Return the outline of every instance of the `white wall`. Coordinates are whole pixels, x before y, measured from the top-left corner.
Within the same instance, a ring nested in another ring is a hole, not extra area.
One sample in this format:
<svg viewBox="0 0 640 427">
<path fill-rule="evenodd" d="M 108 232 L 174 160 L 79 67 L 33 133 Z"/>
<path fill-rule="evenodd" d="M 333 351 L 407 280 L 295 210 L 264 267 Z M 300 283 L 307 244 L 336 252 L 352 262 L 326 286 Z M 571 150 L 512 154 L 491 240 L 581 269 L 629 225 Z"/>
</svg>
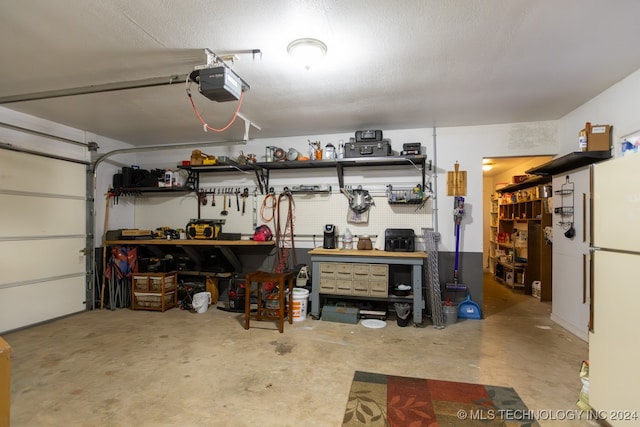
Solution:
<svg viewBox="0 0 640 427">
<path fill-rule="evenodd" d="M 461 252 L 483 252 L 483 236 L 486 231 L 483 222 L 484 205 L 489 201 L 484 199 L 482 161 L 483 157 L 512 157 L 546 155 L 556 153 L 558 149 L 557 126 L 554 121 L 483 126 L 443 128 L 437 130 L 438 190 L 438 223 L 442 238 L 440 250 L 451 252 L 455 250 L 455 243 L 453 215 L 453 197 L 446 196 L 446 171 L 452 171 L 457 160 L 460 165 L 460 170 L 466 170 L 468 187 L 465 202 L 465 216 L 463 220 L 460 249 Z"/>
<path fill-rule="evenodd" d="M 436 129 L 437 136 L 434 145 L 433 128 L 385 131 L 384 136 L 390 139 L 394 150 L 399 152 L 404 142 L 421 142 L 429 160 L 437 160 L 438 164 L 433 177 L 433 188 L 439 192 L 418 215 L 411 211 L 403 212 L 389 207 L 383 194 L 384 185 L 391 183 L 395 186 L 412 185 L 419 182 L 419 175 L 408 169 L 404 172 L 395 169 L 387 171 L 349 170 L 345 172 L 345 185 L 365 184 L 376 191 L 376 206 L 372 211 L 372 215 L 378 210 L 384 219 L 370 227 L 354 226 L 356 232 L 378 234 L 381 225 L 392 227 L 414 227 L 418 233 L 422 227 L 438 227 L 443 235 L 439 250 L 455 251 L 452 215 L 452 198 L 446 195 L 446 172 L 453 169 L 454 162 L 459 160 L 461 169 L 468 172 L 468 189 L 461 251 L 481 252 L 483 231 L 481 216 L 482 200 L 482 158 L 488 156 L 523 156 L 553 153 L 557 151 L 556 129 L 554 122 L 538 122 L 498 125 Z M 144 168 L 174 168 L 181 160 L 190 158 L 191 149 L 163 151 L 113 156 L 98 167 L 96 186 L 96 205 L 95 226 L 96 244 L 100 245 L 104 222 L 105 202 L 104 197 L 114 174 L 122 165 L 137 164 Z M 134 201 L 121 198 L 117 204 L 109 209 L 109 229 L 152 225 L 149 221 L 155 217 L 153 224 L 177 226 L 184 223 L 184 212 L 174 219 L 160 215 L 163 209 L 154 209 L 160 203 L 184 205 L 184 201 L 160 198 L 150 202 L 152 209 L 146 212 L 142 210 L 135 214 Z M 255 139 L 242 146 L 207 147 L 202 150 L 213 155 L 235 157 L 242 151 L 246 154 L 255 153 L 261 161 L 267 145 L 307 152 L 308 140 L 337 144 L 340 139 L 347 141 L 352 134 L 329 134 L 271 139 Z M 58 125 L 2 108 L 2 117 L 8 122 L 74 139 L 98 142 L 98 156 L 115 149 L 131 147 L 127 144 Z M 89 155 L 83 148 L 0 128 L 0 138 L 9 131 L 11 142 L 32 149 L 70 155 L 89 160 Z M 337 177 L 330 169 L 319 173 L 307 174 L 303 177 L 298 173 L 274 173 L 271 183 L 277 187 L 295 184 L 323 182 L 337 188 Z M 330 220 L 346 226 L 346 220 L 340 221 L 340 216 L 347 213 L 340 206 L 346 206 L 346 198 L 338 193 L 324 198 L 328 206 L 338 206 L 337 211 L 311 209 L 317 218 L 317 229 Z M 255 186 L 255 181 L 235 178 L 228 182 L 228 186 Z M 220 185 L 219 176 L 208 183 L 213 186 Z M 190 210 L 185 216 L 196 216 Z"/>
<path fill-rule="evenodd" d="M 321 244 L 324 224 L 335 224 L 340 235 L 348 227 L 354 235 L 383 235 L 386 228 L 413 228 L 418 235 L 423 227 L 433 227 L 431 201 L 427 201 L 424 207 L 388 205 L 385 186 L 391 184 L 395 188 L 412 188 L 421 183 L 422 175 L 418 168 L 408 165 L 399 167 L 344 168 L 344 185 L 356 188 L 361 185 L 373 195 L 375 205 L 371 208 L 368 223 L 359 224 L 347 223 L 348 198 L 339 192 L 338 174 L 336 168 L 318 169 L 297 169 L 289 171 L 271 170 L 269 185 L 279 196 L 284 188 L 302 184 L 329 184 L 332 189 L 331 194 L 294 194 L 296 247 L 312 247 Z M 248 188 L 251 195 L 247 200 L 245 214 L 237 213 L 236 196 L 231 194 L 232 205 L 227 216 L 221 215 L 223 196 L 216 194 L 216 207 L 212 206 L 210 195 L 206 206 L 201 206 L 201 218 L 226 220 L 223 231 L 241 233 L 246 236 L 253 233 L 252 214 L 254 200 L 253 193 L 257 190 L 258 224 L 267 222 L 259 215 L 265 197 L 258 191 L 255 173 L 224 173 L 200 174 L 200 187 L 207 189 L 231 188 L 232 190 Z M 190 218 L 197 218 L 197 206 L 194 194 L 181 197 L 152 197 L 136 199 L 135 227 L 146 229 L 154 229 L 159 226 L 184 227 Z M 352 134 L 330 134 L 271 139 L 258 139 L 249 141 L 247 145 L 237 146 L 205 147 L 201 150 L 209 155 L 224 156 L 236 159 L 241 152 L 255 154 L 259 161 L 264 161 L 265 147 L 274 146 L 287 150 L 293 148 L 302 153 L 308 153 L 309 141 L 320 141 L 323 146 L 330 142 L 336 147 L 340 140 L 347 141 Z M 384 131 L 384 137 L 391 140 L 392 149 L 399 153 L 404 142 L 421 142 L 427 158 L 432 159 L 431 128 L 395 131 Z M 189 160 L 192 149 L 138 153 L 138 165 L 147 168 L 163 167 L 173 168 L 183 160 Z M 123 203 L 132 203 L 130 199 Z"/>
<path fill-rule="evenodd" d="M 630 76 L 567 115 L 557 122 L 540 122 L 436 129 L 437 174 L 434 178 L 434 184 L 439 190 L 433 205 L 436 215 L 431 222 L 438 227 L 442 234 L 441 250 L 450 251 L 455 249 L 451 209 L 452 199 L 446 195 L 446 170 L 452 170 L 454 162 L 459 160 L 461 169 L 468 171 L 467 215 L 464 221 L 464 236 L 461 251 L 482 252 L 483 226 L 479 216 L 483 202 L 481 161 L 483 157 L 500 156 L 523 156 L 572 152 L 577 148 L 577 133 L 587 120 L 593 124 L 610 123 L 614 125 L 614 154 L 619 154 L 619 137 L 640 129 L 637 118 L 639 106 L 635 94 L 640 93 L 640 69 Z M 104 200 L 100 200 L 119 165 L 136 163 L 144 167 L 175 167 L 178 159 L 189 159 L 191 150 L 170 152 L 159 151 L 131 156 L 117 156 L 102 164 L 98 171 L 96 209 L 96 236 L 101 236 L 104 219 Z M 99 154 L 129 145 L 33 117 L 0 107 L 0 116 L 5 122 L 80 141 L 96 141 L 100 147 Z M 263 156 L 266 144 L 286 148 L 293 147 L 305 153 L 309 140 L 336 144 L 340 139 L 347 140 L 352 134 L 331 134 L 272 139 L 252 140 L 245 146 L 204 149 L 219 155 L 237 156 L 240 148 L 245 152 Z M 39 151 L 86 160 L 90 157 L 82 147 L 67 144 L 48 138 L 0 127 L 0 141 Z M 421 129 L 386 131 L 385 136 L 391 139 L 395 150 L 399 151 L 403 142 L 421 141 L 430 159 L 435 159 L 431 127 Z M 134 211 L 130 203 L 120 200 L 120 204 L 110 211 L 110 228 L 134 227 Z M 407 180 L 401 177 L 394 179 Z"/>
<path fill-rule="evenodd" d="M 452 170 L 456 161 L 460 162 L 460 170 L 467 170 L 468 180 L 465 215 L 460 252 L 482 252 L 484 228 L 482 222 L 483 193 L 482 184 L 482 158 L 489 156 L 525 156 L 557 153 L 557 130 L 555 122 L 537 122 L 499 125 L 436 129 L 435 143 L 432 128 L 384 131 L 384 137 L 391 140 L 393 150 L 399 152 L 405 142 L 421 142 L 429 159 L 438 162 L 432 182 L 437 199 L 430 201 L 425 208 L 417 213 L 410 209 L 391 207 L 386 203 L 384 188 L 389 182 L 395 186 L 414 185 L 419 182 L 419 175 L 410 169 L 387 169 L 345 170 L 345 185 L 362 185 L 374 193 L 376 206 L 372 208 L 369 225 L 350 225 L 350 229 L 357 234 L 379 234 L 385 227 L 401 227 L 414 228 L 418 234 L 422 227 L 438 227 L 442 235 L 440 251 L 455 251 L 455 239 L 453 233 L 453 198 L 446 195 L 446 172 Z M 190 217 L 195 217 L 194 200 L 168 198 L 163 199 L 137 199 L 135 226 L 141 228 L 154 228 L 161 225 L 183 226 Z M 296 207 L 300 211 L 298 231 L 302 234 L 320 232 L 324 223 L 336 223 L 341 230 L 346 226 L 347 203 L 344 195 L 332 194 L 328 196 L 311 196 L 309 201 L 302 200 Z M 308 140 L 337 144 L 339 140 L 347 141 L 352 134 L 328 134 L 272 139 L 255 139 L 242 146 L 207 147 L 201 150 L 208 154 L 236 158 L 240 152 L 256 154 L 262 161 L 266 146 L 277 146 L 285 149 L 294 148 L 303 153 L 308 152 Z M 284 186 L 309 183 L 328 183 L 337 191 L 338 185 L 335 170 L 296 171 L 287 172 L 272 171 L 270 184 L 278 191 Z M 191 149 L 185 150 L 157 151 L 138 154 L 136 163 L 145 168 L 174 168 L 181 160 L 190 158 Z M 256 182 L 252 175 L 204 176 L 203 186 L 249 187 L 252 192 Z M 226 230 L 232 232 L 245 232 L 251 223 L 248 214 L 243 217 L 235 215 L 235 197 L 230 215 L 226 217 Z M 208 206 L 202 208 L 206 218 L 221 218 L 218 207 L 210 207 L 210 200 Z M 158 212 L 162 212 L 163 224 L 158 224 Z M 133 203 L 121 199 L 120 204 Z M 263 202 L 259 196 L 258 206 Z M 437 208 L 438 216 L 434 216 Z"/>
<path fill-rule="evenodd" d="M 594 125 L 599 124 L 613 124 L 613 153 L 616 157 L 620 155 L 621 149 L 620 143 L 622 137 L 640 130 L 640 106 L 638 94 L 640 94 L 640 69 L 626 78 L 579 107 L 559 120 L 560 140 L 560 154 L 564 154 L 578 150 L 578 131 L 583 129 L 586 122 L 590 122 Z"/>
<path fill-rule="evenodd" d="M 553 298 L 551 319 L 558 323 L 582 339 L 587 340 L 588 307 L 583 302 L 582 254 L 587 252 L 588 244 L 582 241 L 583 230 L 586 225 L 582 223 L 583 208 L 582 195 L 589 193 L 589 177 L 588 168 L 584 167 L 577 170 L 566 172 L 555 179 L 555 183 L 563 183 L 567 175 L 575 185 L 575 203 L 576 215 L 575 219 L 576 237 L 570 240 L 563 236 L 564 231 L 558 223 L 558 219 L 554 217 L 553 231 L 554 235 L 553 252 Z M 585 123 L 613 125 L 613 156 L 621 156 L 620 142 L 624 136 L 640 130 L 640 105 L 637 100 L 640 89 L 640 69 L 559 120 L 561 147 L 561 154 L 577 151 L 578 131 L 583 128 Z M 554 195 L 554 203 L 559 203 L 559 197 Z"/>
</svg>

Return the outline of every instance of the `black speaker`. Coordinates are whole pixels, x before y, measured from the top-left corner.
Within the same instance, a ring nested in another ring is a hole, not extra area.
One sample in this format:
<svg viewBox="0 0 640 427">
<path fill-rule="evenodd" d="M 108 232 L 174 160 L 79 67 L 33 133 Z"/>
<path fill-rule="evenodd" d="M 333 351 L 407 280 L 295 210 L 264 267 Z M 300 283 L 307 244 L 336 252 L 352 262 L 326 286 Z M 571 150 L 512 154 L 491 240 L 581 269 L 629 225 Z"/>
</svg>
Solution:
<svg viewBox="0 0 640 427">
<path fill-rule="evenodd" d="M 132 184 L 134 179 L 133 175 L 134 173 L 134 169 L 130 167 L 123 167 L 122 170 L 122 187 L 128 188 L 133 186 Z"/>
<path fill-rule="evenodd" d="M 112 188 L 117 189 L 121 188 L 124 186 L 123 183 L 123 174 L 121 173 L 117 173 L 113 175 L 112 186 Z"/>
</svg>

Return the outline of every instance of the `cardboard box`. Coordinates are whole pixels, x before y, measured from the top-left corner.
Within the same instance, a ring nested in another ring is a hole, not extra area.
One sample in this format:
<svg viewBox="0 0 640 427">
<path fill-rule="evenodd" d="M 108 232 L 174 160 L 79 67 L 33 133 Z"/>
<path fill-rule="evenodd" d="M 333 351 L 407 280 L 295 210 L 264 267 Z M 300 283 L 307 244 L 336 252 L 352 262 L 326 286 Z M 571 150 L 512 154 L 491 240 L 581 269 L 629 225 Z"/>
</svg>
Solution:
<svg viewBox="0 0 640 427">
<path fill-rule="evenodd" d="M 11 349 L 8 343 L 0 336 L 0 427 L 10 427 L 10 375 Z"/>
<path fill-rule="evenodd" d="M 612 125 L 592 125 L 591 130 L 588 134 L 587 139 L 587 151 L 606 151 L 611 149 L 611 135 Z"/>
<path fill-rule="evenodd" d="M 512 177 L 512 183 L 516 184 L 519 183 L 523 182 L 527 180 L 529 176 L 527 175 L 517 175 Z"/>
</svg>

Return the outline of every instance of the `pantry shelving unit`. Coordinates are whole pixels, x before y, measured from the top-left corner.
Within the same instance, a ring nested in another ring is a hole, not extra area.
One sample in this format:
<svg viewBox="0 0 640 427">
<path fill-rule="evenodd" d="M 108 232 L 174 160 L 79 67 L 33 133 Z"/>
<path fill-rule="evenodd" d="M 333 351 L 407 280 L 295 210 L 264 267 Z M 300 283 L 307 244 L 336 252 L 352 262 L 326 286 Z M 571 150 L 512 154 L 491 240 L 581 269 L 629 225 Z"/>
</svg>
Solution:
<svg viewBox="0 0 640 427">
<path fill-rule="evenodd" d="M 496 191 L 501 195 L 498 205 L 498 221 L 495 249 L 494 278 L 513 289 L 520 288 L 528 295 L 532 295 L 532 282 L 541 281 L 540 301 L 550 301 L 552 293 L 551 272 L 551 247 L 547 243 L 544 237 L 544 227 L 551 226 L 552 218 L 549 203 L 549 192 L 543 190 L 551 181 L 551 177 L 543 176 L 531 178 L 525 181 L 503 187 Z"/>
<path fill-rule="evenodd" d="M 499 198 L 497 194 L 492 194 L 490 199 L 489 238 L 489 245 L 488 268 L 491 273 L 495 274 L 497 260 L 496 253 L 498 249 L 498 243 L 497 239 L 498 233 L 499 217 Z"/>
</svg>

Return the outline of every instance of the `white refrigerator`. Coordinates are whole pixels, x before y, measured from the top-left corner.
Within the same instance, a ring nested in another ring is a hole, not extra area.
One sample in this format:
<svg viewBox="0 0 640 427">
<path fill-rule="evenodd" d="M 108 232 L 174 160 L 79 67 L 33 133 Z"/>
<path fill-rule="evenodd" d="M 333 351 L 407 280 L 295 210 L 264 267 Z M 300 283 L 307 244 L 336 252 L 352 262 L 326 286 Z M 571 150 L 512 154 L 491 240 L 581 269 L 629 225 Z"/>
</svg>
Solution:
<svg viewBox="0 0 640 427">
<path fill-rule="evenodd" d="M 590 276 L 589 289 L 591 305 L 589 323 L 589 401 L 593 409 L 604 415 L 611 426 L 626 425 L 640 426 L 640 329 L 640 155 L 636 154 L 598 163 L 593 166 L 591 208 Z"/>
</svg>

